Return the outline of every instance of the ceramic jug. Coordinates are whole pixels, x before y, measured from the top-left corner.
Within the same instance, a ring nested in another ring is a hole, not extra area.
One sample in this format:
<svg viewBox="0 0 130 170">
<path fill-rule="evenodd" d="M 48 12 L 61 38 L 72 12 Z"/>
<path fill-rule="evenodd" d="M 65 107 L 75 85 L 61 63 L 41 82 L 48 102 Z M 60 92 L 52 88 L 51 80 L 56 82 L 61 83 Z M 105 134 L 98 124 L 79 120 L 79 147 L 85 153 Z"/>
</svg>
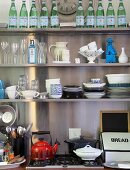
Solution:
<svg viewBox="0 0 130 170">
<path fill-rule="evenodd" d="M 119 60 L 119 63 L 127 63 L 128 61 L 128 57 L 125 52 L 125 48 L 123 47 L 122 46 L 122 50 L 118 60 Z"/>
<path fill-rule="evenodd" d="M 56 42 L 56 44 L 55 45 L 51 45 L 49 48 L 49 52 L 53 52 L 52 55 L 53 56 L 54 54 L 54 61 L 57 62 L 63 61 L 62 55 L 64 54 L 62 54 L 64 50 L 67 50 L 67 46 L 68 42 Z M 52 48 L 52 46 L 54 50 L 53 51 L 51 50 Z"/>
</svg>

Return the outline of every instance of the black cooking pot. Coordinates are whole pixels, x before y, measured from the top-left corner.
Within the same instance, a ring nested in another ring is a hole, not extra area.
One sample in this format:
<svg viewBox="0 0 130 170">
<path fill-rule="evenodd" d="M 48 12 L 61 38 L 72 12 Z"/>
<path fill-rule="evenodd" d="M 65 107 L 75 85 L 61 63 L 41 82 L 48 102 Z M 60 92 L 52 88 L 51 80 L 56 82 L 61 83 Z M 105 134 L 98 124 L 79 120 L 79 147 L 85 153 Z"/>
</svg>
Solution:
<svg viewBox="0 0 130 170">
<path fill-rule="evenodd" d="M 62 98 L 67 98 L 72 99 L 83 98 L 83 94 L 82 87 L 75 85 L 67 85 L 63 87 L 63 93 Z"/>
<path fill-rule="evenodd" d="M 86 145 L 90 145 L 90 146 L 95 148 L 98 142 L 98 140 L 90 138 L 86 138 L 82 136 L 80 138 L 70 139 L 65 140 L 64 142 L 68 144 L 69 153 L 73 153 L 73 150 L 77 150 L 76 149 L 85 147 Z"/>
</svg>

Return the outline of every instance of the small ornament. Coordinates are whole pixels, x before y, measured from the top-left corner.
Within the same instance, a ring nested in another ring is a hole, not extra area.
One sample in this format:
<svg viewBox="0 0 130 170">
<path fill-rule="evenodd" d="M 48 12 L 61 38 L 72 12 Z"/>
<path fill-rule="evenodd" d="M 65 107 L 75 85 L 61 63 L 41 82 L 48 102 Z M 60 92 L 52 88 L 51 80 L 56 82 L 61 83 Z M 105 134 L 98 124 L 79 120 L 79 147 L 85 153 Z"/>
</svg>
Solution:
<svg viewBox="0 0 130 170">
<path fill-rule="evenodd" d="M 122 51 L 118 59 L 119 63 L 127 63 L 128 62 L 128 58 L 125 52 L 125 48 L 123 47 L 122 46 Z"/>
<path fill-rule="evenodd" d="M 106 63 L 116 63 L 117 61 L 117 53 L 115 49 L 112 44 L 113 42 L 112 38 L 108 38 L 107 41 L 106 54 Z"/>
</svg>

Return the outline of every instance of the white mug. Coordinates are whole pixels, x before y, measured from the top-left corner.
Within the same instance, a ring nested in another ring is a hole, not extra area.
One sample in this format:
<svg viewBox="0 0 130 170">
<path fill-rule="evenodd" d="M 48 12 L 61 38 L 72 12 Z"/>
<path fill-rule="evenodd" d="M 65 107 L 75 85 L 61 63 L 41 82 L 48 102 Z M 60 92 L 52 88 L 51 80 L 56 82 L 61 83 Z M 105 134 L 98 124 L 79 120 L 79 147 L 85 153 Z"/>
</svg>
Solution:
<svg viewBox="0 0 130 170">
<path fill-rule="evenodd" d="M 24 97 L 26 99 L 32 99 L 39 96 L 39 92 L 38 92 L 35 90 L 24 90 L 26 91 L 21 91 L 20 96 Z"/>
<path fill-rule="evenodd" d="M 50 98 L 50 85 L 53 84 L 59 84 L 60 82 L 60 78 L 56 78 L 58 79 L 46 79 L 45 82 L 46 90 L 49 95 Z"/>
<path fill-rule="evenodd" d="M 15 99 L 19 94 L 17 90 L 17 86 L 15 84 L 14 86 L 10 86 L 5 89 L 6 94 L 7 94 L 9 99 Z"/>
</svg>

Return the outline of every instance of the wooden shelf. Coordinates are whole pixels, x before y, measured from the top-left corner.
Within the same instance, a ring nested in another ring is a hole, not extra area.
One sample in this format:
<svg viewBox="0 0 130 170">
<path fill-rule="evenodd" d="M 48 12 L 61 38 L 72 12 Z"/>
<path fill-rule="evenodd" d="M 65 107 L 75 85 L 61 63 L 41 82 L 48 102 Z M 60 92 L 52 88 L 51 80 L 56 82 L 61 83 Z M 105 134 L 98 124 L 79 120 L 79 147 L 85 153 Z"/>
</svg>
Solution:
<svg viewBox="0 0 130 170">
<path fill-rule="evenodd" d="M 129 27 L 125 28 L 49 28 L 45 29 L 37 28 L 38 29 L 30 28 L 0 28 L 0 35 L 6 34 L 7 36 L 9 32 L 9 35 L 14 35 L 15 37 L 18 33 L 19 35 L 22 34 L 48 34 L 46 35 L 51 34 L 65 34 L 65 33 L 70 34 L 72 34 L 70 35 L 79 33 L 79 35 L 82 34 L 121 34 L 119 33 L 124 34 L 130 34 L 130 28 Z"/>
<path fill-rule="evenodd" d="M 33 100 L 27 99 L 0 99 L 0 102 L 17 102 L 15 103 L 19 102 L 17 103 L 21 102 L 25 103 L 30 102 L 41 102 L 45 103 L 56 102 L 54 103 L 61 102 L 65 102 L 63 103 L 72 102 L 130 102 L 130 98 L 109 98 L 93 99 L 89 99 L 86 98 L 82 99 L 31 99 Z"/>
<path fill-rule="evenodd" d="M 78 64 L 72 63 L 67 64 L 69 63 L 65 64 L 67 63 L 61 64 L 57 64 L 50 63 L 46 64 L 14 64 L 16 65 L 12 64 L 0 64 L 0 68 L 3 67 L 129 67 L 130 65 L 130 63 L 121 64 L 119 63 L 96 63 L 92 64 L 88 63 L 82 63 Z"/>
</svg>

